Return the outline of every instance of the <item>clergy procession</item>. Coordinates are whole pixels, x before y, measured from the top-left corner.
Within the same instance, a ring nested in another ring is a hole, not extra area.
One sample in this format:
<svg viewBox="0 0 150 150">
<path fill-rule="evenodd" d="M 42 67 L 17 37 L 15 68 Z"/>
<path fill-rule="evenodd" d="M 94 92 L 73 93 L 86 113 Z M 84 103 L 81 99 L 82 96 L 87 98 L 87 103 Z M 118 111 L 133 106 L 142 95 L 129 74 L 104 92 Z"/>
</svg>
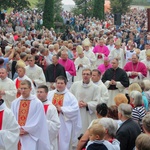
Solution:
<svg viewBox="0 0 150 150">
<path fill-rule="evenodd" d="M 35 27 L 38 14 L 33 12 L 34 19 L 30 19 L 30 13 L 20 12 L 13 12 L 9 15 L 7 15 L 0 28 L 0 150 L 134 150 L 150 150 L 150 113 L 149 115 L 150 107 L 150 32 L 147 31 L 146 10 L 132 9 L 129 13 L 122 15 L 122 23 L 118 28 L 114 24 L 114 20 L 111 14 L 106 14 L 106 20 L 102 21 L 94 18 L 89 18 L 85 19 L 83 15 L 77 16 L 73 16 L 76 20 L 74 26 L 70 25 L 67 29 L 68 35 L 64 38 L 63 33 L 57 34 L 53 28 L 47 30 L 44 26 L 40 29 Z M 28 23 L 32 24 L 29 30 L 25 26 L 26 16 L 28 16 Z M 70 19 L 68 12 L 63 12 L 61 17 Z M 14 23 L 9 22 L 10 17 Z"/>
</svg>

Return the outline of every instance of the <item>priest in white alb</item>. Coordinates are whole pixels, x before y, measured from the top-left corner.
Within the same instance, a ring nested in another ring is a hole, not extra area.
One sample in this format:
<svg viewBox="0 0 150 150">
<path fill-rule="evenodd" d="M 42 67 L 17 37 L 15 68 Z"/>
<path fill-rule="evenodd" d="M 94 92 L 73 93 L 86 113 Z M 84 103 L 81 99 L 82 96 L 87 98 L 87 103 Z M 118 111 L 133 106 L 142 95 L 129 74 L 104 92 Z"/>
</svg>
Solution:
<svg viewBox="0 0 150 150">
<path fill-rule="evenodd" d="M 79 81 L 82 80 L 82 70 L 86 68 L 90 68 L 91 66 L 90 60 L 85 56 L 84 55 L 83 51 L 83 47 L 79 45 L 79 47 L 78 45 L 76 49 L 78 57 L 76 59 L 74 63 L 76 68 L 76 75 L 74 79 L 75 81 Z"/>
<path fill-rule="evenodd" d="M 58 150 L 72 150 L 76 147 L 77 143 L 77 139 L 79 135 L 81 127 L 81 120 L 79 108 L 77 99 L 75 97 L 72 93 L 70 93 L 66 87 L 67 83 L 67 79 L 65 77 L 61 76 L 60 76 L 56 78 L 56 90 L 50 91 L 49 90 L 48 96 L 48 100 L 54 104 L 56 106 L 58 113 L 61 125 L 59 132 L 58 139 L 59 137 L 59 145 Z"/>
<path fill-rule="evenodd" d="M 93 52 L 93 51 L 90 50 L 91 43 L 90 42 L 88 38 L 86 38 L 82 43 L 84 50 L 84 56 L 88 58 L 90 61 L 91 68 L 94 69 L 96 68 L 95 64 L 96 60 L 96 56 L 95 55 Z"/>
<path fill-rule="evenodd" d="M 100 99 L 99 103 L 106 103 L 107 105 L 109 98 L 109 93 L 107 88 L 105 84 L 104 86 L 104 84 L 101 80 L 101 73 L 98 69 L 94 69 L 93 71 L 92 69 L 92 74 L 91 79 L 95 85 L 99 86 L 100 98 Z"/>
<path fill-rule="evenodd" d="M 0 97 L 0 146 L 0 150 L 18 150 L 19 133 L 19 126 L 11 110 L 7 108 L 3 99 L 1 99 L 3 97 Z"/>
<path fill-rule="evenodd" d="M 35 57 L 31 55 L 28 57 L 28 63 L 29 65 L 25 67 L 26 71 L 26 75 L 31 79 L 33 83 L 35 88 L 36 88 L 37 90 L 38 86 L 42 85 L 46 85 L 46 81 L 44 73 L 41 67 L 37 66 L 35 63 Z"/>
<path fill-rule="evenodd" d="M 150 46 L 147 42 L 145 45 L 145 49 L 141 51 L 140 50 L 139 56 L 139 60 L 142 61 L 145 59 L 146 59 L 146 51 L 150 49 Z"/>
<path fill-rule="evenodd" d="M 20 97 L 16 99 L 12 102 L 11 109 L 20 127 L 20 139 L 18 145 L 18 150 L 50 150 L 50 144 L 48 132 L 48 128 L 44 111 L 43 105 L 39 99 L 34 95 L 31 95 L 31 82 L 27 80 L 23 80 L 25 81 L 21 81 L 20 85 L 21 95 Z"/>
<path fill-rule="evenodd" d="M 48 88 L 46 85 L 42 85 L 38 87 L 37 92 L 37 96 L 41 102 L 42 102 L 44 107 L 45 113 L 47 120 L 48 129 L 49 133 L 50 142 L 51 150 L 58 150 L 58 134 L 60 127 L 60 122 L 57 111 L 56 107 L 49 101 L 47 100 Z"/>
<path fill-rule="evenodd" d="M 84 69 L 82 72 L 82 77 L 83 79 L 81 81 L 77 81 L 73 83 L 70 90 L 73 95 L 77 98 L 79 107 L 80 108 L 80 112 L 82 121 L 82 128 L 81 133 L 84 133 L 93 119 L 96 119 L 95 110 L 96 112 L 96 106 L 100 100 L 100 94 L 99 87 L 96 85 L 90 80 L 91 76 L 91 70 L 89 69 Z"/>
<path fill-rule="evenodd" d="M 0 69 L 0 96 L 2 96 L 2 98 L 5 102 L 6 106 L 9 108 L 11 107 L 11 103 L 16 97 L 16 95 L 17 91 L 14 83 L 11 79 L 7 77 L 8 75 L 7 71 L 5 70 L 7 69 L 1 68 Z"/>
<path fill-rule="evenodd" d="M 119 67 L 122 68 L 124 67 L 125 61 L 125 53 L 123 49 L 121 47 L 121 41 L 119 38 L 115 43 L 115 49 L 112 50 L 109 55 L 109 59 L 112 61 L 114 59 L 118 59 L 119 63 Z"/>
</svg>

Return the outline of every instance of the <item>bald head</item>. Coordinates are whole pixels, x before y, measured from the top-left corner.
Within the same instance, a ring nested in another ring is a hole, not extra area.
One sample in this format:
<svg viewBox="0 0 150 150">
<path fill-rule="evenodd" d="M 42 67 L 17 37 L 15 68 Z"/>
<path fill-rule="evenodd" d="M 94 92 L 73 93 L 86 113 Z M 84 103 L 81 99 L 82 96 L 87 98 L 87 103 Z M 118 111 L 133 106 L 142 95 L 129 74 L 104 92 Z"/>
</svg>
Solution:
<svg viewBox="0 0 150 150">
<path fill-rule="evenodd" d="M 8 75 L 6 69 L 4 68 L 0 68 L 0 76 L 1 80 L 4 80 L 7 76 Z"/>
</svg>

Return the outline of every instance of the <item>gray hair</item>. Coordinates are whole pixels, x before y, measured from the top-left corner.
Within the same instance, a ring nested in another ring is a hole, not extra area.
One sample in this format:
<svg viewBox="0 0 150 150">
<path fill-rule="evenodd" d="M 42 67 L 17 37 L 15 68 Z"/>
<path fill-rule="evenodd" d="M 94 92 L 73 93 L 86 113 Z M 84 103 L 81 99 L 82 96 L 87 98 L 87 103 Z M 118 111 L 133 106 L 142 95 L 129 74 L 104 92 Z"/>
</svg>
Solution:
<svg viewBox="0 0 150 150">
<path fill-rule="evenodd" d="M 35 41 L 32 43 L 33 47 L 39 46 L 39 42 Z"/>
<path fill-rule="evenodd" d="M 99 124 L 100 124 L 105 128 L 108 130 L 108 134 L 112 137 L 115 137 L 117 129 L 118 129 L 118 125 L 116 121 L 115 121 L 111 118 L 101 118 L 99 122 Z"/>
<path fill-rule="evenodd" d="M 131 118 L 132 110 L 132 109 L 131 105 L 123 103 L 119 105 L 118 108 L 118 112 L 120 112 L 123 116 L 127 118 Z"/>
<path fill-rule="evenodd" d="M 28 54 L 31 54 L 31 49 L 27 48 L 26 48 L 25 52 Z"/>
<path fill-rule="evenodd" d="M 41 46 L 39 49 L 40 49 L 40 53 L 42 54 L 47 50 L 45 48 Z"/>
<path fill-rule="evenodd" d="M 20 53 L 20 58 L 23 59 L 26 55 L 27 57 L 27 53 L 23 52 Z"/>
<path fill-rule="evenodd" d="M 133 91 L 130 93 L 130 97 L 134 99 L 134 100 L 133 102 L 135 106 L 141 106 L 143 104 L 142 97 L 142 93 L 141 93 L 138 91 Z"/>
</svg>

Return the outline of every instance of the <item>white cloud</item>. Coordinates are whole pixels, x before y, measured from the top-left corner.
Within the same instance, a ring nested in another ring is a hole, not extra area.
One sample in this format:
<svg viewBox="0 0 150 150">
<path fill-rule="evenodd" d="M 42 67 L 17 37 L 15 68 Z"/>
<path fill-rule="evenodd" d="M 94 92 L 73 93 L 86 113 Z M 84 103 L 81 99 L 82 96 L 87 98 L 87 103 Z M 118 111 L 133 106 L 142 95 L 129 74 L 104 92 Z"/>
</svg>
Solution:
<svg viewBox="0 0 150 150">
<path fill-rule="evenodd" d="M 65 5 L 75 5 L 74 1 L 72 0 L 62 0 L 62 3 Z"/>
</svg>

